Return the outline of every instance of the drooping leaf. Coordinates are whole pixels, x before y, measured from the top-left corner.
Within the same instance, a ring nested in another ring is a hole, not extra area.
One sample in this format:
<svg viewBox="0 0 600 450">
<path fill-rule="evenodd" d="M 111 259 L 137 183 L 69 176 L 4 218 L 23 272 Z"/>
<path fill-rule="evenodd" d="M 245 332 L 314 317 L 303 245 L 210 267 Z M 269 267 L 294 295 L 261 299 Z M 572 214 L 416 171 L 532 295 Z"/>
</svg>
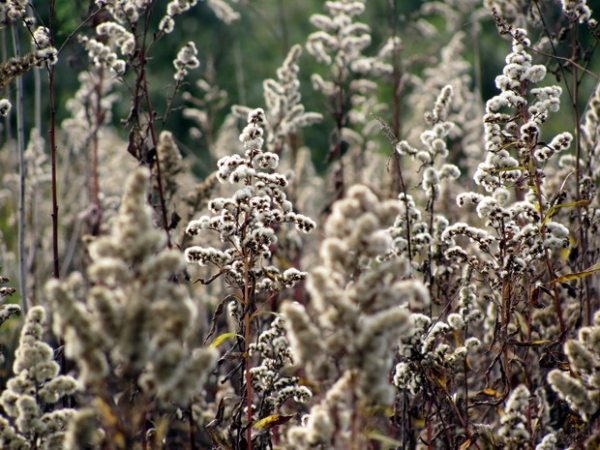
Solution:
<svg viewBox="0 0 600 450">
<path fill-rule="evenodd" d="M 253 428 L 259 430 L 267 430 L 279 425 L 281 425 L 289 421 L 294 415 L 287 415 L 275 414 L 266 417 L 258 421 L 253 424 Z"/>
<path fill-rule="evenodd" d="M 473 443 L 473 442 L 472 438 L 468 438 L 464 443 L 460 445 L 459 450 L 464 450 L 470 447 Z"/>
<path fill-rule="evenodd" d="M 550 219 L 556 212 L 559 208 L 571 207 L 586 206 L 590 204 L 590 200 L 580 200 L 574 202 L 558 204 L 551 207 L 547 212 L 544 220 L 541 225 L 542 227 L 546 225 Z"/>
<path fill-rule="evenodd" d="M 501 393 L 495 390 L 490 388 L 483 389 L 480 393 L 484 395 L 489 396 L 496 398 L 502 398 L 503 396 Z"/>
<path fill-rule="evenodd" d="M 211 320 L 211 326 L 209 331 L 203 342 L 205 344 L 211 336 L 215 333 L 217 325 L 217 320 L 219 316 L 224 312 L 225 302 L 232 296 L 227 296 L 221 300 L 217 306 L 215 311 Z"/>
<path fill-rule="evenodd" d="M 559 277 L 551 281 L 553 283 L 560 283 L 569 281 L 582 278 L 593 274 L 596 272 L 600 271 L 600 263 L 597 263 L 588 269 L 581 272 L 569 274 Z"/>
<path fill-rule="evenodd" d="M 235 333 L 233 333 L 227 332 L 229 333 L 224 333 L 215 338 L 209 347 L 212 348 L 216 348 L 226 340 L 229 339 L 233 339 L 236 337 L 243 339 L 243 336 L 241 336 Z"/>
<path fill-rule="evenodd" d="M 403 443 L 397 440 L 383 434 L 378 431 L 374 430 L 367 433 L 367 437 L 371 440 L 379 442 L 383 446 L 379 448 L 389 449 L 398 447 L 402 448 Z"/>
</svg>

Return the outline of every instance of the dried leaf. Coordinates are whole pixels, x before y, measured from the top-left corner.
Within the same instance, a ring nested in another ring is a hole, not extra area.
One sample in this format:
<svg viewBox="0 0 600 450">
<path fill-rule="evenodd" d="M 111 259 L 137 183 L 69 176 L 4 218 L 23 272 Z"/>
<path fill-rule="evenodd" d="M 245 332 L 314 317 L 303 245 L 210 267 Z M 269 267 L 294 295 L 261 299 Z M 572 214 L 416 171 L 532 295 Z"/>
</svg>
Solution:
<svg viewBox="0 0 600 450">
<path fill-rule="evenodd" d="M 502 398 L 503 396 L 502 394 L 495 390 L 490 388 L 487 388 L 483 390 L 479 393 L 488 396 L 490 396 L 496 398 Z"/>
<path fill-rule="evenodd" d="M 581 272 L 569 274 L 559 277 L 551 281 L 551 283 L 560 283 L 577 279 L 594 274 L 595 272 L 600 271 L 600 263 L 597 263 L 588 269 Z"/>
<path fill-rule="evenodd" d="M 473 443 L 472 439 L 470 438 L 462 444 L 460 445 L 459 450 L 464 450 L 470 447 Z"/>
<path fill-rule="evenodd" d="M 209 331 L 209 332 L 204 340 L 203 344 L 207 344 L 206 343 L 211 336 L 215 333 L 217 324 L 217 320 L 219 316 L 223 313 L 224 309 L 225 302 L 229 299 L 230 296 L 227 296 L 221 300 L 217 306 L 214 314 L 211 321 L 211 327 Z"/>
<path fill-rule="evenodd" d="M 491 174 L 519 170 L 525 170 L 525 166 L 510 166 L 512 167 L 490 169 L 486 171 Z"/>
<path fill-rule="evenodd" d="M 97 410 L 102 421 L 103 422 L 113 427 L 117 425 L 118 421 L 117 417 L 113 413 L 111 407 L 101 398 L 97 396 L 94 401 L 96 409 Z"/>
<path fill-rule="evenodd" d="M 550 219 L 555 213 L 558 209 L 566 207 L 573 207 L 586 206 L 590 204 L 590 200 L 581 200 L 573 202 L 558 204 L 551 207 L 547 212 L 543 222 L 542 222 L 541 226 L 545 226 Z"/>
<path fill-rule="evenodd" d="M 223 333 L 214 339 L 212 343 L 211 343 L 209 347 L 212 348 L 216 348 L 221 344 L 227 339 L 233 339 L 236 337 L 243 339 L 243 336 L 241 336 L 235 333 Z"/>
<path fill-rule="evenodd" d="M 253 424 L 253 428 L 259 430 L 267 430 L 279 425 L 281 425 L 289 421 L 294 415 L 285 415 L 275 414 L 266 417 L 258 421 Z"/>
<path fill-rule="evenodd" d="M 397 440 L 383 434 L 378 431 L 373 430 L 367 433 L 367 437 L 371 440 L 376 441 L 383 445 L 379 448 L 389 449 L 403 446 L 403 443 Z"/>
<path fill-rule="evenodd" d="M 523 336 L 528 336 L 529 334 L 529 326 L 525 318 L 517 311 L 515 311 L 515 314 L 519 328 Z"/>
</svg>

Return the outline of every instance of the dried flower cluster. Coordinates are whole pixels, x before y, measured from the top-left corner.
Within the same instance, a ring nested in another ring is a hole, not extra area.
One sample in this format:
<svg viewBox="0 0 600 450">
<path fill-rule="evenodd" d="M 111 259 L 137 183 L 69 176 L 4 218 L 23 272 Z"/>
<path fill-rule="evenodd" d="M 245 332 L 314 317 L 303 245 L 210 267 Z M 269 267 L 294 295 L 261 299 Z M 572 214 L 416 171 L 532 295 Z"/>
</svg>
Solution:
<svg viewBox="0 0 600 450">
<path fill-rule="evenodd" d="M 183 405 L 200 390 L 214 362 L 214 353 L 211 349 L 189 348 L 186 344 L 196 314 L 196 307 L 189 298 L 185 288 L 172 280 L 172 275 L 182 269 L 182 255 L 174 250 L 165 250 L 165 234 L 154 227 L 151 210 L 146 204 L 149 180 L 148 170 L 138 169 L 128 180 L 124 197 L 111 235 L 99 238 L 89 245 L 91 261 L 87 275 L 94 286 L 87 290 L 76 273 L 65 282 L 50 281 L 46 290 L 55 310 L 53 331 L 65 341 L 65 355 L 77 362 L 80 370 L 78 379 L 86 388 L 107 400 L 106 383 L 111 380 L 134 385 L 127 389 Z M 108 434 L 117 432 L 109 429 Z"/>
<path fill-rule="evenodd" d="M 22 329 L 18 348 L 16 349 L 13 370 L 14 376 L 9 379 L 0 397 L 0 403 L 7 417 L 0 416 L 0 446 L 9 449 L 27 449 L 31 448 L 60 449 L 64 448 L 64 442 L 68 424 L 76 410 L 69 408 L 59 408 L 55 406 L 61 398 L 75 393 L 79 387 L 77 380 L 70 376 L 59 375 L 60 367 L 54 359 L 53 348 L 42 340 L 45 310 L 40 306 L 30 309 Z"/>
<path fill-rule="evenodd" d="M 222 242 L 229 244 L 230 248 L 224 251 L 210 247 L 193 246 L 184 251 L 188 262 L 196 262 L 201 266 L 212 265 L 234 285 L 247 286 L 251 268 L 252 291 L 256 294 L 292 286 L 298 281 L 304 278 L 305 274 L 293 268 L 281 272 L 272 265 L 265 265 L 261 262 L 269 259 L 271 255 L 270 246 L 278 241 L 274 228 L 283 223 L 294 223 L 297 229 L 303 232 L 311 232 L 316 224 L 309 218 L 293 211 L 293 207 L 284 190 L 288 183 L 285 176 L 271 171 L 277 168 L 279 158 L 275 153 L 262 151 L 265 116 L 263 109 L 255 109 L 248 114 L 248 124 L 239 137 L 245 148 L 244 158 L 237 155 L 225 157 L 219 160 L 217 176 L 219 181 L 242 185 L 231 198 L 217 198 L 210 201 L 208 207 L 215 217 L 203 216 L 189 223 L 186 232 L 191 235 L 196 235 L 205 230 L 217 232 Z"/>
<path fill-rule="evenodd" d="M 582 327 L 579 331 L 578 339 L 569 340 L 565 344 L 564 350 L 568 358 L 567 371 L 557 369 L 553 370 L 547 376 L 553 390 L 557 392 L 560 397 L 587 422 L 592 421 L 600 415 L 600 374 L 598 369 L 600 365 L 600 313 L 596 312 L 593 325 L 588 327 Z M 596 432 L 586 441 L 586 448 L 593 448 L 600 443 L 600 433 Z"/>
<path fill-rule="evenodd" d="M 304 368 L 307 377 L 329 388 L 319 404 L 313 407 L 303 427 L 292 428 L 289 433 L 290 445 L 296 448 L 309 448 L 319 445 L 347 448 L 360 437 L 355 432 L 369 406 L 391 404 L 394 395 L 388 380 L 392 354 L 399 338 L 408 333 L 410 312 L 407 307 L 417 308 L 428 305 L 430 295 L 417 281 L 404 279 L 408 274 L 408 265 L 404 259 L 396 258 L 371 266 L 377 257 L 389 251 L 392 243 L 385 231 L 399 211 L 399 202 L 390 200 L 380 202 L 370 190 L 362 185 L 349 189 L 348 197 L 334 204 L 332 213 L 325 226 L 326 238 L 321 247 L 322 265 L 311 271 L 307 286 L 311 301 L 309 311 L 299 304 L 287 303 L 282 310 L 288 330 L 295 359 Z"/>
</svg>

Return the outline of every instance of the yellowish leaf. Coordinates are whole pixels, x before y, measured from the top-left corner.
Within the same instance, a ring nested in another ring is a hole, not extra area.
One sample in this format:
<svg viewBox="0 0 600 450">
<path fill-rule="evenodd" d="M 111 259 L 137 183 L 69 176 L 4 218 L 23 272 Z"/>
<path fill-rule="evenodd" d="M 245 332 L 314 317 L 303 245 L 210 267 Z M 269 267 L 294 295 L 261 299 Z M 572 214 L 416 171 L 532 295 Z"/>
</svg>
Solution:
<svg viewBox="0 0 600 450">
<path fill-rule="evenodd" d="M 237 334 L 233 333 L 223 333 L 214 339 L 212 343 L 210 344 L 210 348 L 216 348 L 226 340 L 228 339 L 232 339 L 232 341 L 235 337 L 239 337 L 243 339 L 243 337 Z"/>
<path fill-rule="evenodd" d="M 461 334 L 458 330 L 453 330 L 452 334 L 455 346 L 458 347 L 462 346 L 463 345 L 461 337 L 462 332 Z"/>
<path fill-rule="evenodd" d="M 484 395 L 489 396 L 496 398 L 501 398 L 502 396 L 502 394 L 495 390 L 490 388 L 483 389 L 480 393 Z"/>
<path fill-rule="evenodd" d="M 550 340 L 534 340 L 529 343 L 530 346 L 538 346 L 547 344 L 553 342 Z"/>
<path fill-rule="evenodd" d="M 487 170 L 487 172 L 492 173 L 490 174 L 505 172 L 519 170 L 525 170 L 525 167 L 523 166 L 510 166 L 512 167 L 499 168 Z"/>
<path fill-rule="evenodd" d="M 590 204 L 590 200 L 581 200 L 573 202 L 558 204 L 551 207 L 547 212 L 543 222 L 542 222 L 541 226 L 545 226 L 550 219 L 555 213 L 558 209 L 568 207 L 573 207 L 586 206 Z"/>
<path fill-rule="evenodd" d="M 112 437 L 112 441 L 116 444 L 119 449 L 125 449 L 126 447 L 124 434 L 120 432 L 116 432 Z"/>
<path fill-rule="evenodd" d="M 468 357 L 465 357 L 465 364 L 467 369 L 469 370 L 473 370 L 473 368 Z"/>
<path fill-rule="evenodd" d="M 581 430 L 585 427 L 586 423 L 582 420 L 580 416 L 573 414 L 569 414 L 568 418 L 569 420 L 569 424 L 574 428 L 578 430 Z"/>
<path fill-rule="evenodd" d="M 600 271 L 600 263 L 597 263 L 588 269 L 581 272 L 569 274 L 562 276 L 552 280 L 552 283 L 560 283 L 577 279 L 594 274 L 595 272 Z"/>
<path fill-rule="evenodd" d="M 515 311 L 515 313 L 519 327 L 519 329 L 522 333 L 523 335 L 528 336 L 529 334 L 529 327 L 526 320 L 525 319 L 522 314 L 521 314 L 517 311 Z"/>
<path fill-rule="evenodd" d="M 436 378 L 436 379 L 441 387 L 445 390 L 447 389 L 447 382 L 446 378 L 444 374 L 439 374 Z"/>
<path fill-rule="evenodd" d="M 375 415 L 380 412 L 381 412 L 387 417 L 392 417 L 394 414 L 394 410 L 390 406 L 382 405 L 379 405 L 375 406 L 367 407 L 364 412 L 364 416 L 367 417 L 371 417 Z"/>
<path fill-rule="evenodd" d="M 283 424 L 289 421 L 294 415 L 285 415 L 275 414 L 266 417 L 258 421 L 253 424 L 253 428 L 259 430 L 267 430 L 279 425 Z"/>
<path fill-rule="evenodd" d="M 168 419 L 163 417 L 159 419 L 156 428 L 155 426 L 156 432 L 156 438 L 155 442 L 160 443 L 158 442 L 163 442 L 163 440 L 167 433 L 169 425 L 169 421 Z"/>
<path fill-rule="evenodd" d="M 413 422 L 412 422 L 414 427 L 418 429 L 422 429 L 425 427 L 426 423 L 426 416 L 423 414 L 418 413 L 420 414 L 414 415 L 412 416 Z"/>
<path fill-rule="evenodd" d="M 107 424 L 113 427 L 117 425 L 118 421 L 117 417 L 113 414 L 112 410 L 108 404 L 100 397 L 96 397 L 94 401 L 96 409 L 97 410 L 102 421 Z"/>
<path fill-rule="evenodd" d="M 383 446 L 379 448 L 389 449 L 403 446 L 403 443 L 397 440 L 383 434 L 378 431 L 373 430 L 367 433 L 367 437 L 372 440 L 379 442 Z"/>
<path fill-rule="evenodd" d="M 470 438 L 462 444 L 460 445 L 459 450 L 464 450 L 470 447 L 472 444 L 473 443 L 471 438 Z"/>
</svg>

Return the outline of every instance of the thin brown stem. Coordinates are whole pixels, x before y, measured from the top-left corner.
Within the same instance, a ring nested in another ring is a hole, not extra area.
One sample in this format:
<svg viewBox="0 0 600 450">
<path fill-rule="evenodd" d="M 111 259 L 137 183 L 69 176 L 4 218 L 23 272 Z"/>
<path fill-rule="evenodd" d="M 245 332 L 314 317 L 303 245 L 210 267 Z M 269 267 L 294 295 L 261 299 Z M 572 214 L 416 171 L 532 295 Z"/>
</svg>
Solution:
<svg viewBox="0 0 600 450">
<path fill-rule="evenodd" d="M 98 135 L 99 129 L 103 122 L 104 118 L 101 105 L 102 97 L 102 85 L 104 72 L 101 67 L 98 72 L 98 76 L 95 87 L 96 94 L 95 113 L 95 122 L 91 142 L 91 170 L 92 192 L 92 201 L 95 206 L 94 220 L 92 233 L 95 235 L 99 232 L 102 215 L 102 206 L 100 198 L 99 176 L 98 165 L 98 148 L 99 144 L 98 139 Z"/>
<path fill-rule="evenodd" d="M 249 350 L 250 350 L 251 328 L 250 292 L 249 279 L 249 259 L 248 255 L 244 255 L 245 266 L 244 281 L 244 321 L 245 359 L 245 374 L 246 396 L 246 403 L 247 411 L 246 415 L 247 423 L 247 433 L 246 437 L 247 441 L 247 450 L 252 450 L 252 426 L 252 399 L 251 368 Z"/>
<path fill-rule="evenodd" d="M 163 227 L 167 236 L 167 244 L 170 249 L 171 245 L 170 236 L 168 226 L 166 206 L 164 195 L 162 179 L 160 163 L 158 155 L 157 154 L 153 161 L 156 168 L 156 175 L 159 198 L 160 209 L 163 223 Z M 145 72 L 145 66 L 141 69 L 144 73 L 143 80 L 146 99 L 146 105 L 148 110 L 149 120 L 149 128 L 151 133 L 153 148 L 157 148 L 158 141 L 153 121 L 154 111 L 149 96 L 147 78 Z"/>
<path fill-rule="evenodd" d="M 540 214 L 540 223 L 546 223 L 546 214 L 544 210 L 544 200 L 542 192 L 542 187 L 540 178 L 537 173 L 537 169 L 535 167 L 535 161 L 532 159 L 530 163 L 532 170 L 531 169 L 535 185 Z M 562 306 L 559 289 L 556 282 L 553 282 L 552 285 L 554 296 L 556 312 L 558 317 L 562 339 L 566 338 L 566 324 L 565 326 L 562 310 Z M 555 280 L 557 277 L 551 263 L 549 253 L 547 247 L 544 250 L 544 257 L 548 274 L 551 280 Z M 542 240 L 546 240 L 546 227 L 541 227 Z M 532 151 L 531 153 L 531 158 L 534 158 Z"/>
<path fill-rule="evenodd" d="M 196 450 L 196 446 L 194 432 L 195 431 L 194 420 L 192 405 L 193 404 L 192 400 L 190 400 L 189 405 L 189 416 L 188 420 L 189 428 L 189 432 L 190 450 Z"/>
<path fill-rule="evenodd" d="M 49 128 L 51 159 L 51 180 L 52 202 L 52 237 L 53 259 L 53 275 L 56 279 L 60 277 L 59 266 L 58 237 L 58 216 L 57 181 L 56 170 L 57 172 L 56 149 L 56 114 L 55 103 L 54 80 L 54 65 L 48 65 L 50 124 Z M 55 0 L 51 0 L 50 4 L 49 21 L 49 29 L 51 44 L 54 45 L 53 38 L 53 22 L 55 7 Z"/>
<path fill-rule="evenodd" d="M 428 390 L 430 391 L 431 399 L 435 407 L 435 412 L 438 416 L 446 441 L 445 444 L 447 448 L 453 448 L 453 440 L 448 425 L 445 420 L 441 412 L 441 407 L 438 401 L 435 391 L 427 374 L 422 364 L 419 361 L 419 369 L 423 375 L 426 381 Z"/>
</svg>

